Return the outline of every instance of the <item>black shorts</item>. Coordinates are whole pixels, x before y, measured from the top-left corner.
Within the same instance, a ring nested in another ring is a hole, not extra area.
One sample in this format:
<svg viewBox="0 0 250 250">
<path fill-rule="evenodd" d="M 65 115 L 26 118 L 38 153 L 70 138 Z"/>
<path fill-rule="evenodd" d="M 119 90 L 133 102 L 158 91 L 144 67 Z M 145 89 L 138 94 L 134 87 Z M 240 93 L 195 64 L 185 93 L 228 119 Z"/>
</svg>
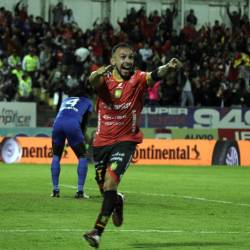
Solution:
<svg viewBox="0 0 250 250">
<path fill-rule="evenodd" d="M 93 150 L 93 156 L 95 164 L 96 171 L 100 173 L 109 168 L 113 174 L 114 174 L 117 179 L 117 181 L 119 181 L 121 177 L 125 172 L 128 167 L 136 148 L 137 143 L 125 141 L 127 142 L 120 142 L 112 145 L 99 147 L 94 147 Z"/>
</svg>

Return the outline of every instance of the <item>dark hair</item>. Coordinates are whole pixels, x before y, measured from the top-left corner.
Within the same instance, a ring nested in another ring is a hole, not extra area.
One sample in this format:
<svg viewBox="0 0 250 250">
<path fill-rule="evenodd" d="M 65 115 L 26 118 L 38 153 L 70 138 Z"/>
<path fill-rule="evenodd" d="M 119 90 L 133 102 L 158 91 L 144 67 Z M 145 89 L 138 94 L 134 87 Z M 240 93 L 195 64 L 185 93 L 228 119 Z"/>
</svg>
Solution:
<svg viewBox="0 0 250 250">
<path fill-rule="evenodd" d="M 127 43 L 120 43 L 116 45 L 112 48 L 112 50 L 111 54 L 113 55 L 116 51 L 117 49 L 122 48 L 127 48 L 132 50 L 133 51 L 134 51 L 133 47 Z"/>
<path fill-rule="evenodd" d="M 65 90 L 65 93 L 72 97 L 72 96 L 75 97 L 81 97 L 83 96 L 88 97 L 92 97 L 94 93 L 94 90 L 91 85 L 86 83 L 86 84 L 83 85 L 81 84 L 75 87 L 71 87 L 71 88 Z"/>
</svg>

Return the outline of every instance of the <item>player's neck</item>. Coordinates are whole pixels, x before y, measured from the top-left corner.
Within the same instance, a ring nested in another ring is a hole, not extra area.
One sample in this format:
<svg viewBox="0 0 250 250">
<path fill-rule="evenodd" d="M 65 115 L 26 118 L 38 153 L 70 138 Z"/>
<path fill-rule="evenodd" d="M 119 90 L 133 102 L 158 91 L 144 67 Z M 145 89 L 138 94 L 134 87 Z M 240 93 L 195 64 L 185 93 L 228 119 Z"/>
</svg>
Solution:
<svg viewBox="0 0 250 250">
<path fill-rule="evenodd" d="M 116 82 L 123 82 L 124 80 L 117 70 L 118 69 L 113 69 L 112 74 L 113 77 Z"/>
</svg>

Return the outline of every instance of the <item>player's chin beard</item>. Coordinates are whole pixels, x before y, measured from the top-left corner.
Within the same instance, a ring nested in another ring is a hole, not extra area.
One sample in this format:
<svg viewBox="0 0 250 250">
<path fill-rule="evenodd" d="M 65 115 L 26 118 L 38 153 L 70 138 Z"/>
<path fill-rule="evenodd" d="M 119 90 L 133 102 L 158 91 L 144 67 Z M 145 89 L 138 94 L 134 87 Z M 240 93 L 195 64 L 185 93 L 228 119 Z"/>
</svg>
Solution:
<svg viewBox="0 0 250 250">
<path fill-rule="evenodd" d="M 129 80 L 131 76 L 132 76 L 134 72 L 134 68 L 132 67 L 131 67 L 129 75 L 123 75 L 120 70 L 119 70 L 117 66 L 115 66 L 115 68 L 121 77 L 125 80 Z"/>
</svg>

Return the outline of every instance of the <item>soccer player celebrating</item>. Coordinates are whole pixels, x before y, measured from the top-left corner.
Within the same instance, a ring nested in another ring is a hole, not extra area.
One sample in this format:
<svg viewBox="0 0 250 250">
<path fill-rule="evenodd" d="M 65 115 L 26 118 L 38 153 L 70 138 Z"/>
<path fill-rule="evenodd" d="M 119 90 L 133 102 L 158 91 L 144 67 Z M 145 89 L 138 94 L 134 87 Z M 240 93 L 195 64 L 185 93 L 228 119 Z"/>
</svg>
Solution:
<svg viewBox="0 0 250 250">
<path fill-rule="evenodd" d="M 96 180 L 103 195 L 103 200 L 101 210 L 98 216 L 93 230 L 84 234 L 83 237 L 92 247 L 98 248 L 101 236 L 110 217 L 112 215 L 113 224 L 118 227 L 122 225 L 123 221 L 123 208 L 124 198 L 122 194 L 117 192 L 119 183 L 129 164 L 138 143 L 142 143 L 143 135 L 139 128 L 140 114 L 143 107 L 144 97 L 147 86 L 151 85 L 165 77 L 169 70 L 181 67 L 181 62 L 177 59 L 173 58 L 166 64 L 158 68 L 152 72 L 144 72 L 134 69 L 135 59 L 135 53 L 132 48 L 127 44 L 122 43 L 115 46 L 112 50 L 111 65 L 105 67 L 101 67 L 96 71 L 92 72 L 89 78 L 90 83 L 95 87 L 98 95 L 97 105 L 98 123 L 95 137 L 93 143 L 93 154 L 96 171 Z"/>
<path fill-rule="evenodd" d="M 88 168 L 86 155 L 85 144 L 85 134 L 88 120 L 93 109 L 93 105 L 89 98 L 84 96 L 80 93 L 73 92 L 70 97 L 64 99 L 62 103 L 59 111 L 54 122 L 52 132 L 52 144 L 53 156 L 51 166 L 51 171 L 53 186 L 53 191 L 51 195 L 53 197 L 60 197 L 59 183 L 60 167 L 60 162 L 64 148 L 66 139 L 74 152 L 78 159 L 78 165 L 77 169 L 78 177 L 78 190 L 75 195 L 75 198 L 89 198 L 84 192 L 83 190 Z"/>
</svg>

